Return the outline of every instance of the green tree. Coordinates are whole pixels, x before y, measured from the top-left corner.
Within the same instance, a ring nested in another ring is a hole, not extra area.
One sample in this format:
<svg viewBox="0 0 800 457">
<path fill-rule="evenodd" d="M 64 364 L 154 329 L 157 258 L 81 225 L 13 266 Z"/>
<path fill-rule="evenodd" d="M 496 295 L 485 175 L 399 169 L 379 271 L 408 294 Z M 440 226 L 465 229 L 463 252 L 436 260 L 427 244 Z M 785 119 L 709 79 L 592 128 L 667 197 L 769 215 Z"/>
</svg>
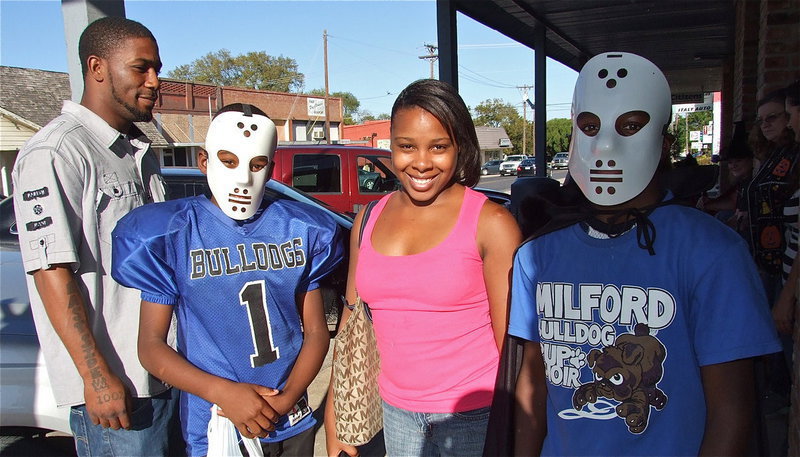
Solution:
<svg viewBox="0 0 800 457">
<path fill-rule="evenodd" d="M 361 110 L 363 111 L 359 111 L 358 116 L 359 122 L 362 122 L 378 120 L 388 120 L 392 117 L 387 113 L 381 113 L 376 116 L 370 112 L 365 110 Z"/>
<path fill-rule="evenodd" d="M 256 51 L 234 56 L 226 48 L 215 52 L 211 52 L 189 64 L 180 65 L 168 73 L 168 77 L 182 80 L 204 82 L 224 86 L 244 87 L 254 89 L 282 92 L 292 92 L 302 87 L 304 80 L 304 75 L 298 71 L 298 66 L 296 60 L 283 56 L 273 57 L 262 51 Z"/>
<path fill-rule="evenodd" d="M 562 118 L 554 118 L 546 122 L 546 151 L 551 158 L 556 153 L 566 151 L 568 150 L 572 127 L 572 123 L 570 119 Z"/>
<path fill-rule="evenodd" d="M 512 104 L 504 102 L 500 99 L 490 99 L 482 102 L 473 108 L 473 120 L 476 125 L 481 125 L 493 127 L 506 127 L 512 124 L 521 122 L 522 119 L 517 110 Z"/>
<path fill-rule="evenodd" d="M 349 92 L 344 92 L 338 91 L 330 94 L 329 96 L 341 98 L 342 100 L 344 116 L 344 123 L 351 125 L 355 124 L 355 117 L 358 113 L 358 110 L 360 106 L 360 102 L 355 95 Z M 309 93 L 312 95 L 323 97 L 325 92 L 324 89 L 314 89 Z"/>
</svg>

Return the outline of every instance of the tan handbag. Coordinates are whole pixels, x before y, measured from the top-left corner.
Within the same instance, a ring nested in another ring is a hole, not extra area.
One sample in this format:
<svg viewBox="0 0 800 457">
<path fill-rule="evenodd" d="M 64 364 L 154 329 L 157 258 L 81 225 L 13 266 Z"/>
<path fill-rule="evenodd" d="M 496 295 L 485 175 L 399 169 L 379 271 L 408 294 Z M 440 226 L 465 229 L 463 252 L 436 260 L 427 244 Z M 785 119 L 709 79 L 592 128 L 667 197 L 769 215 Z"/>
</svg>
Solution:
<svg viewBox="0 0 800 457">
<path fill-rule="evenodd" d="M 378 375 L 380 371 L 380 360 L 374 330 L 365 303 L 357 296 L 356 302 L 347 320 L 342 326 L 334 341 L 335 355 L 332 368 L 333 396 L 337 439 L 343 443 L 357 446 L 368 443 L 383 427 L 383 414 L 382 403 L 378 388 Z M 367 207 L 363 216 L 359 236 L 359 243 L 370 212 L 375 202 L 371 202 Z"/>
<path fill-rule="evenodd" d="M 335 338 L 335 350 L 336 356 L 333 363 L 333 394 L 336 432 L 338 441 L 352 445 L 363 445 L 370 441 L 383 427 L 383 413 L 381 399 L 379 394 L 377 378 L 380 371 L 380 361 L 372 324 L 368 317 L 362 300 L 358 298 L 350 316 Z"/>
</svg>

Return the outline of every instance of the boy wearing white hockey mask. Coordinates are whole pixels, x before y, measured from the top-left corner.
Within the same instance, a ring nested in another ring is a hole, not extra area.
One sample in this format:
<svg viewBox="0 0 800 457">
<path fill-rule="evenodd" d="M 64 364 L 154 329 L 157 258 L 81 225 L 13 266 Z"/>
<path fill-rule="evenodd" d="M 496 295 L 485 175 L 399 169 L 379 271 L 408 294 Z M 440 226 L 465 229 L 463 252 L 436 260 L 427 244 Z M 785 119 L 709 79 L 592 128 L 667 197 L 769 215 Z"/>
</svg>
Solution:
<svg viewBox="0 0 800 457">
<path fill-rule="evenodd" d="M 195 196 L 142 207 L 120 220 L 113 233 L 112 276 L 125 286 L 142 290 L 138 350 L 142 365 L 160 379 L 181 390 L 181 426 L 189 455 L 217 455 L 222 451 L 209 448 L 208 436 L 212 405 L 217 405 L 245 438 L 258 438 L 265 455 L 305 456 L 314 454 L 314 419 L 305 390 L 318 373 L 328 348 L 329 335 L 319 283 L 343 258 L 343 246 L 339 226 L 329 215 L 310 205 L 290 200 L 265 198 L 265 190 L 277 141 L 276 127 L 262 111 L 252 105 L 234 104 L 223 107 L 211 121 L 206 140 L 206 150 L 198 156 L 199 168 L 207 174 L 213 197 Z M 168 345 L 167 331 L 174 314 L 178 329 L 177 351 Z"/>
<path fill-rule="evenodd" d="M 671 203 L 672 195 L 661 187 L 657 172 L 665 151 L 664 128 L 670 117 L 670 93 L 665 77 L 655 65 L 643 58 L 629 53 L 604 53 L 589 60 L 578 77 L 573 104 L 573 130 L 569 170 L 586 201 L 574 220 L 528 241 L 518 248 L 514 266 L 509 334 L 523 346 L 524 356 L 516 388 L 515 455 L 667 455 L 739 455 L 748 449 L 754 405 L 752 357 L 780 350 L 754 264 L 741 237 L 715 219 L 695 209 Z"/>
<path fill-rule="evenodd" d="M 209 186 L 213 195 L 212 199 L 226 215 L 236 220 L 247 220 L 255 214 L 261 203 L 266 182 L 269 178 L 273 164 L 272 160 L 277 146 L 277 132 L 274 123 L 260 110 L 250 105 L 242 104 L 242 111 L 233 110 L 217 114 L 209 127 L 206 139 L 205 154 L 201 153 L 198 166 L 207 176 Z"/>
<path fill-rule="evenodd" d="M 664 135 L 671 116 L 671 93 L 666 79 L 657 67 L 645 59 L 626 53 L 607 53 L 604 57 L 590 60 L 581 72 L 574 91 L 572 116 L 573 128 L 569 166 L 570 175 L 590 202 L 603 207 L 617 207 L 639 196 L 650 184 L 665 151 Z"/>
</svg>

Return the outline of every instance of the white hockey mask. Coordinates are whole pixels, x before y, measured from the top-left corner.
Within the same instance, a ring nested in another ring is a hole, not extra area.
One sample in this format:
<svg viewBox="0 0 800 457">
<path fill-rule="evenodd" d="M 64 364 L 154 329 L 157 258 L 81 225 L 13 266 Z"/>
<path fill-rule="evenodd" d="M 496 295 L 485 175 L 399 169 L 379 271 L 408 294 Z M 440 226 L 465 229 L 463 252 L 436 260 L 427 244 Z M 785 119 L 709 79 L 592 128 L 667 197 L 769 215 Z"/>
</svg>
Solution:
<svg viewBox="0 0 800 457">
<path fill-rule="evenodd" d="M 219 114 L 211 121 L 206 137 L 205 148 L 208 154 L 207 177 L 210 189 L 218 205 L 225 215 L 237 220 L 244 220 L 253 216 L 261 204 L 265 188 L 271 169 L 269 165 L 257 171 L 251 171 L 251 160 L 260 156 L 266 156 L 271 164 L 277 145 L 277 131 L 275 125 L 268 117 L 250 112 L 250 105 L 243 105 L 247 112 L 229 111 Z M 220 150 L 236 154 L 239 163 L 230 168 L 219 159 Z"/>
<path fill-rule="evenodd" d="M 597 205 L 610 206 L 621 204 L 633 199 L 645 189 L 654 176 L 661 157 L 665 128 L 671 118 L 671 93 L 665 77 L 653 63 L 635 54 L 614 52 L 597 55 L 589 60 L 582 69 L 576 82 L 572 105 L 572 124 L 573 130 L 570 148 L 569 173 L 588 200 Z M 618 131 L 617 119 L 623 115 L 637 110 L 650 116 L 645 126 L 632 135 L 626 136 Z M 582 113 L 591 113 L 599 118 L 599 128 L 593 136 L 579 129 L 577 121 Z"/>
</svg>

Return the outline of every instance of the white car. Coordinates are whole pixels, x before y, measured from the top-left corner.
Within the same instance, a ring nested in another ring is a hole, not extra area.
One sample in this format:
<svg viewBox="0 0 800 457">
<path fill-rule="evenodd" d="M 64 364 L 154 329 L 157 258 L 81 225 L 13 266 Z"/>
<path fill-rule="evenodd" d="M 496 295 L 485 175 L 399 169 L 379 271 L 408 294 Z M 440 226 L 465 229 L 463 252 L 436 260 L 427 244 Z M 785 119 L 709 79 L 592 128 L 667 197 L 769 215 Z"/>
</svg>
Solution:
<svg viewBox="0 0 800 457">
<path fill-rule="evenodd" d="M 510 155 L 501 163 L 499 172 L 501 176 L 507 175 L 517 175 L 517 168 L 522 161 L 523 160 L 529 157 L 526 155 Z"/>
<path fill-rule="evenodd" d="M 568 168 L 569 152 L 559 152 L 554 155 L 550 163 L 550 167 L 554 169 Z"/>
<path fill-rule="evenodd" d="M 4 229 L 0 241 L 0 290 L 2 290 L 2 299 L 0 307 L 0 392 L 0 426 L 57 431 L 70 434 L 69 408 L 57 408 L 37 338 L 27 292 L 26 283 L 18 247 L 14 247 L 11 237 L 16 243 L 16 235 Z M 13 221 L 12 199 L 8 198 L 0 203 L 3 219 L 10 213 Z"/>
</svg>

